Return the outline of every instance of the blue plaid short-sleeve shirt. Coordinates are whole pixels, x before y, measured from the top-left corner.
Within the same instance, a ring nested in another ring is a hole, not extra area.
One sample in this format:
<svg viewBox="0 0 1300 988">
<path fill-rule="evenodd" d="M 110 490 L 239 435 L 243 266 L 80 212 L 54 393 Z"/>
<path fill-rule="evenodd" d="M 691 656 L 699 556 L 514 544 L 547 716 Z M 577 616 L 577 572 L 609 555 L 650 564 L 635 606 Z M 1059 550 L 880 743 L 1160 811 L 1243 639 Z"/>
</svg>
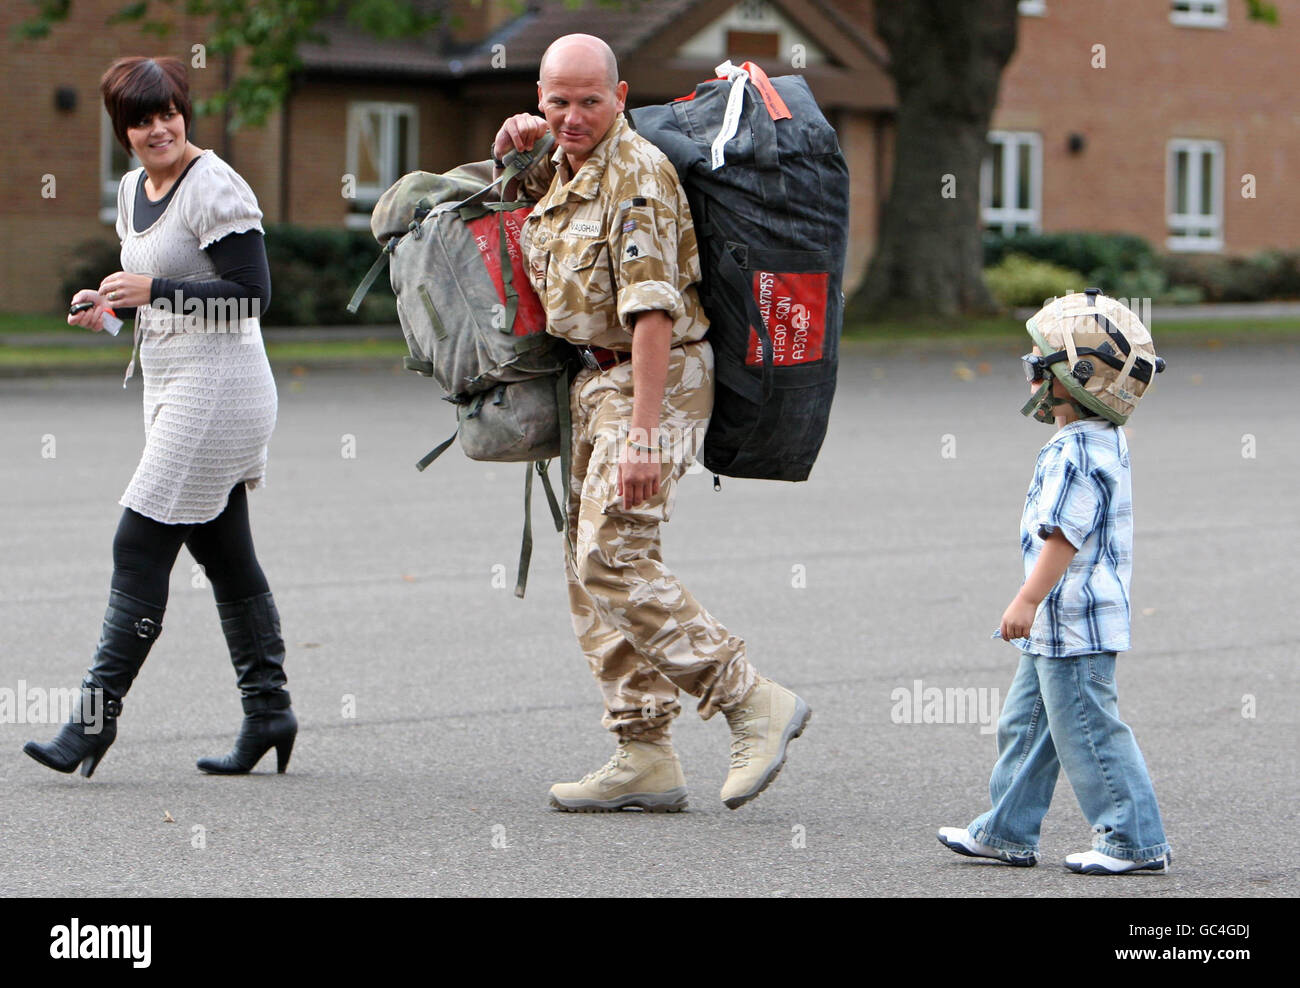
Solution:
<svg viewBox="0 0 1300 988">
<path fill-rule="evenodd" d="M 1021 520 L 1021 545 L 1027 579 L 1049 535 L 1058 530 L 1078 549 L 1066 573 L 1041 603 L 1028 638 L 1015 641 L 1023 650 L 1050 657 L 1068 657 L 1099 652 L 1116 652 L 1130 649 L 1130 589 L 1133 528 L 1129 453 L 1123 429 L 1108 422 L 1089 419 L 1066 424 L 1040 451 Z"/>
</svg>

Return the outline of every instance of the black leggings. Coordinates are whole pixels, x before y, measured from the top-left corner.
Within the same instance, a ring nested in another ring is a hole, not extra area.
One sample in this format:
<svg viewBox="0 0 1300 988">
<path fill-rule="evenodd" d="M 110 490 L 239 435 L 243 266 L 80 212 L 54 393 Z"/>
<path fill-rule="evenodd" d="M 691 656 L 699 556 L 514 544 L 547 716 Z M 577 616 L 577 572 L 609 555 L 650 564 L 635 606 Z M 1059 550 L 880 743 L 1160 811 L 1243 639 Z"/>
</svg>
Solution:
<svg viewBox="0 0 1300 988">
<path fill-rule="evenodd" d="M 114 539 L 112 588 L 143 602 L 166 607 L 170 574 L 182 543 L 203 567 L 218 603 L 232 602 L 268 593 L 269 587 L 255 554 L 249 522 L 246 488 L 242 481 L 232 489 L 225 509 L 216 518 L 201 524 L 161 524 L 130 509 L 124 511 Z"/>
</svg>

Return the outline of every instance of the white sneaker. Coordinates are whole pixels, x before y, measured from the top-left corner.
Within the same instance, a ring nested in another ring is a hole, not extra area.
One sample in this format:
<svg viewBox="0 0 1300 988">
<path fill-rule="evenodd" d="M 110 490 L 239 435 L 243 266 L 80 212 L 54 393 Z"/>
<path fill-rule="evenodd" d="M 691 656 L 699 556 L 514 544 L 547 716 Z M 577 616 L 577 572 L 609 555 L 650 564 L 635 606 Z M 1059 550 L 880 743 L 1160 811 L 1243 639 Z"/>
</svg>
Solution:
<svg viewBox="0 0 1300 988">
<path fill-rule="evenodd" d="M 1038 855 L 1034 853 L 1026 855 L 1012 853 L 985 844 L 974 839 L 966 828 L 941 827 L 937 834 L 938 840 L 947 847 L 957 853 L 967 856 L 995 859 L 1019 867 L 1032 867 L 1038 862 Z"/>
<path fill-rule="evenodd" d="M 1117 858 L 1096 850 L 1085 852 L 1068 855 L 1064 860 L 1064 867 L 1074 873 L 1092 875 L 1111 875 L 1139 871 L 1151 871 L 1159 873 L 1168 873 L 1173 854 L 1169 852 L 1159 858 L 1144 860 L 1134 860 Z"/>
</svg>

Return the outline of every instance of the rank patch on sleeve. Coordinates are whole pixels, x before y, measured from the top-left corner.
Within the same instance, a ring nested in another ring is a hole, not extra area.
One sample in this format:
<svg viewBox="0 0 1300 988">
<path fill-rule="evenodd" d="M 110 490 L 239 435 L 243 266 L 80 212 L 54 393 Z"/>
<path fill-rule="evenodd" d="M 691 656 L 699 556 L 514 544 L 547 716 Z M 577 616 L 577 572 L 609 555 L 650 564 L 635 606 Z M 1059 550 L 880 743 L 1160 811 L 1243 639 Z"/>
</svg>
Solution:
<svg viewBox="0 0 1300 988">
<path fill-rule="evenodd" d="M 641 252 L 635 243 L 629 243 L 625 249 L 625 256 L 629 258 L 635 258 L 640 256 Z"/>
</svg>

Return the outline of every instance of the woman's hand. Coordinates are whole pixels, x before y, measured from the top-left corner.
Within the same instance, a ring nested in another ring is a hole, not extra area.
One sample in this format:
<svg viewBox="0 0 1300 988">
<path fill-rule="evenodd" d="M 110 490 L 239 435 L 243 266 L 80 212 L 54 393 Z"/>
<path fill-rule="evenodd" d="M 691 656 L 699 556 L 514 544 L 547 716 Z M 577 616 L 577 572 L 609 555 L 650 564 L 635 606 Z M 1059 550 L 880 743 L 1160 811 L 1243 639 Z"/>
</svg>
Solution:
<svg viewBox="0 0 1300 988">
<path fill-rule="evenodd" d="M 134 274 L 118 271 L 106 277 L 99 287 L 99 292 L 108 306 L 114 307 L 133 308 L 151 303 L 152 277 L 148 275 Z"/>
<path fill-rule="evenodd" d="M 97 332 L 103 330 L 102 318 L 112 308 L 96 290 L 84 289 L 77 292 L 71 300 L 70 306 L 74 306 L 80 303 L 93 302 L 93 307 L 81 312 L 67 315 L 67 322 L 71 325 L 83 327 Z"/>
</svg>

